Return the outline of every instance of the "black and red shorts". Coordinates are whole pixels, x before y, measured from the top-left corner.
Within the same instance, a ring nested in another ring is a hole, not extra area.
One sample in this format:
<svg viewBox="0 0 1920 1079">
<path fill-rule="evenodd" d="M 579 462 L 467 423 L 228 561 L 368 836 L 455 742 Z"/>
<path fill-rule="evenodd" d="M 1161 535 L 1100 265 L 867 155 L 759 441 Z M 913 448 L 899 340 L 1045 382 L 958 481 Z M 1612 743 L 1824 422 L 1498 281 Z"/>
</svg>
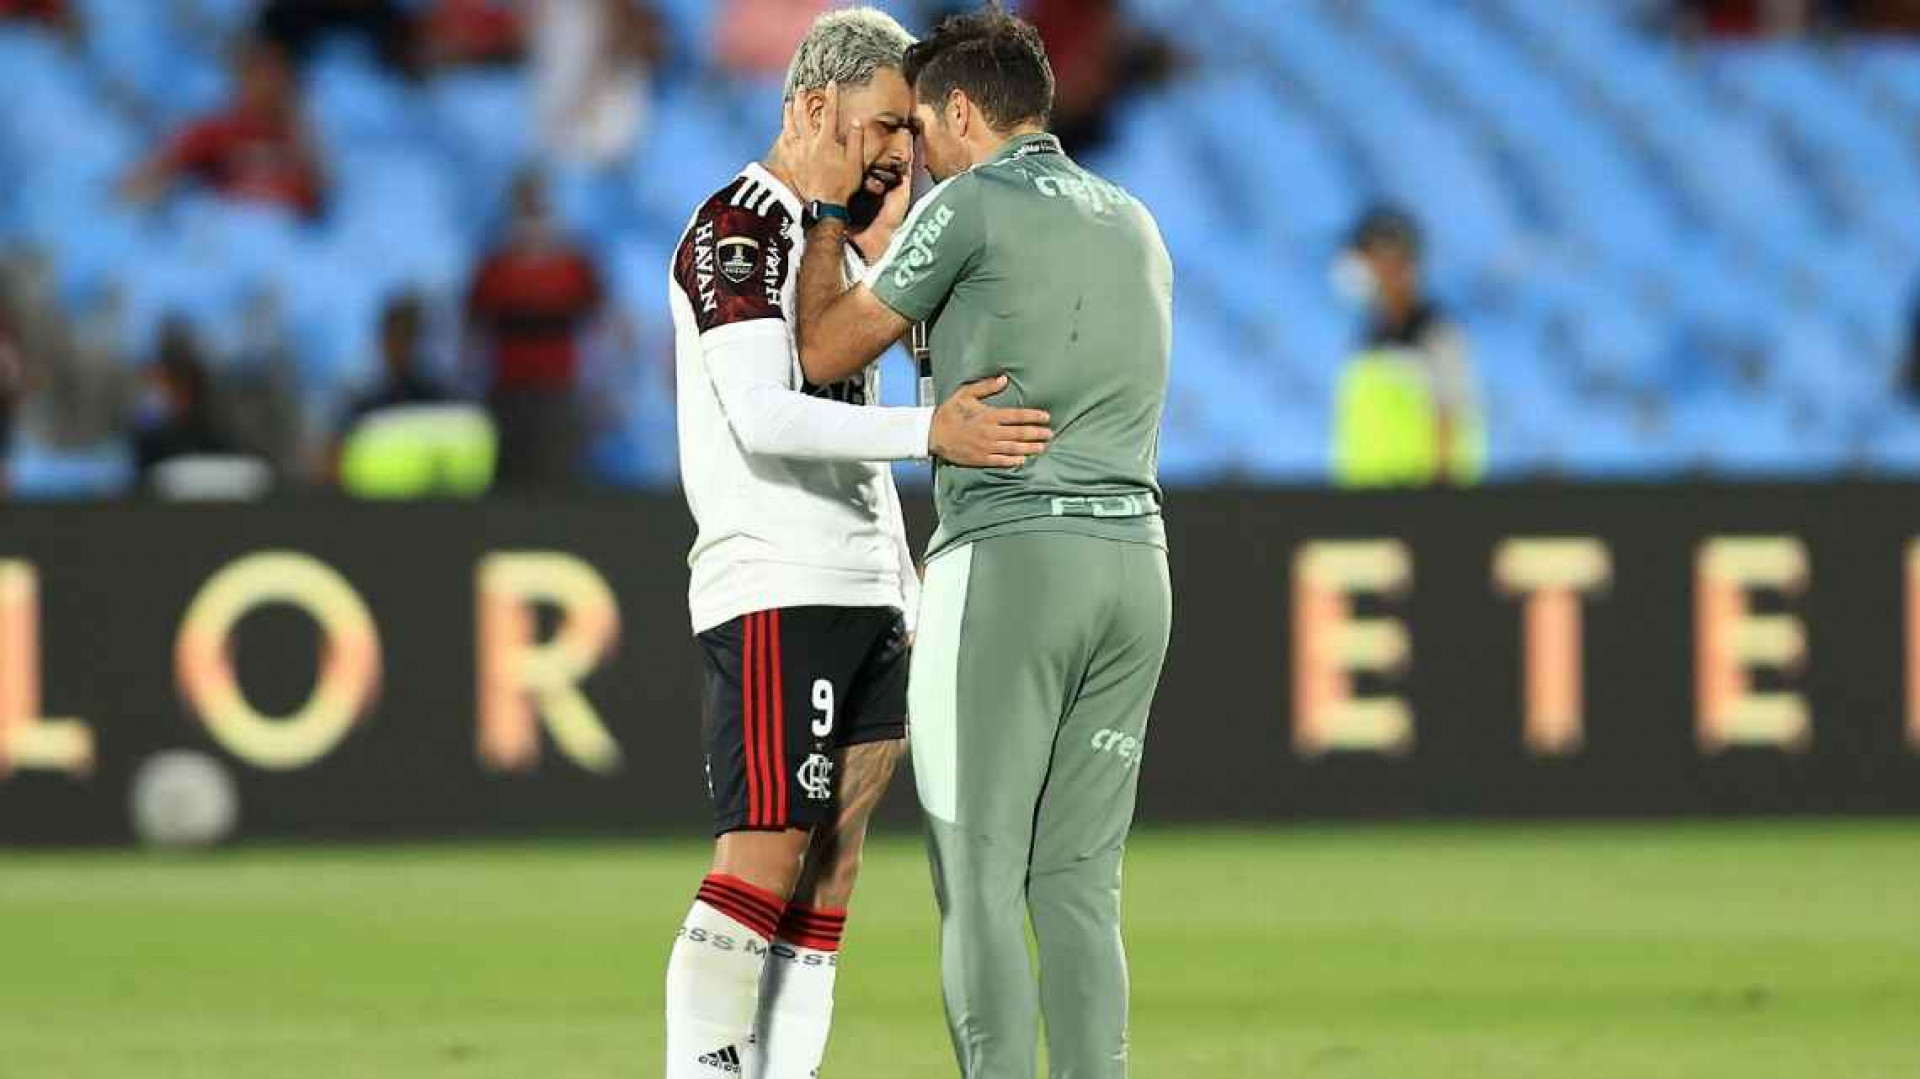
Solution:
<svg viewBox="0 0 1920 1079">
<path fill-rule="evenodd" d="M 831 819 L 838 805 L 837 749 L 905 737 L 909 651 L 903 616 L 892 608 L 796 607 L 748 614 L 698 635 L 704 667 L 704 746 L 717 835 L 733 831 L 808 828 Z"/>
</svg>

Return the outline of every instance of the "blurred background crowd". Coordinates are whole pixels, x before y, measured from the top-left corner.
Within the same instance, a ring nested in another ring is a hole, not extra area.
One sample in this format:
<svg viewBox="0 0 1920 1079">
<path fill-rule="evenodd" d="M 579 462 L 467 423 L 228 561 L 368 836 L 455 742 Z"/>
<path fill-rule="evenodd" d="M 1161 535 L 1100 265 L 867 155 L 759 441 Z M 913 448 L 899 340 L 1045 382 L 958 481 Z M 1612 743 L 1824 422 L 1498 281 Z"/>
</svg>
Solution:
<svg viewBox="0 0 1920 1079">
<path fill-rule="evenodd" d="M 1042 28 L 1060 81 L 1055 124 L 1073 154 L 1143 198 L 1159 218 L 1178 267 L 1174 380 L 1162 457 L 1170 482 L 1409 484 L 1628 477 L 1815 477 L 1920 473 L 1920 8 L 1920 0 L 1029 0 L 1015 5 Z M 0 0 L 0 489 L 12 497 L 231 496 L 334 488 L 383 497 L 676 483 L 667 259 L 692 208 L 773 140 L 785 63 L 821 0 Z M 880 3 L 917 30 L 960 3 Z M 887 397 L 905 404 L 912 379 L 894 377 Z"/>
</svg>

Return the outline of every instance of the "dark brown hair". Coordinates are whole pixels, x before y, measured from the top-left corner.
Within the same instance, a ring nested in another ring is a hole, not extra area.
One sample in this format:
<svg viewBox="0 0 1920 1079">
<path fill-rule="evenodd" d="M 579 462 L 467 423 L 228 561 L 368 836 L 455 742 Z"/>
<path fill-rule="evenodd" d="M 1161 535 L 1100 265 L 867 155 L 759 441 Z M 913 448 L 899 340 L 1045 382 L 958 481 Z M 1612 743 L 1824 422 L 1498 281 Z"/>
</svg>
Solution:
<svg viewBox="0 0 1920 1079">
<path fill-rule="evenodd" d="M 994 128 L 1002 131 L 1023 123 L 1046 124 L 1052 109 L 1056 81 L 1036 27 L 1002 9 L 996 2 L 974 14 L 952 16 L 941 22 L 932 35 L 908 49 L 902 69 L 921 102 L 938 105 L 956 88 L 965 92 Z"/>
</svg>

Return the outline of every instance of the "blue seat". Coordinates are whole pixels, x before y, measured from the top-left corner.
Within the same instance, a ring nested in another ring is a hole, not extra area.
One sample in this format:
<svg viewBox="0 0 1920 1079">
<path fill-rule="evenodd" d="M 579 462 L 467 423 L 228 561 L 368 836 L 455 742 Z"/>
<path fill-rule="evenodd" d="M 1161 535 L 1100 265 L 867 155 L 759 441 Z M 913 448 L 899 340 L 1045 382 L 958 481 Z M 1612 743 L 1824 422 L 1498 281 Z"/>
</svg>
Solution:
<svg viewBox="0 0 1920 1079">
<path fill-rule="evenodd" d="M 1357 132 L 1425 109 L 1420 97 L 1397 68 L 1372 48 L 1349 26 L 1327 16 L 1325 6 L 1302 4 L 1270 5 L 1247 25 L 1248 36 L 1262 45 L 1289 76 L 1301 82 L 1319 104 Z"/>
<path fill-rule="evenodd" d="M 1865 449 L 1864 460 L 1875 469 L 1903 476 L 1920 476 L 1920 412 L 1908 405 L 1894 423 L 1889 424 L 1875 436 Z"/>
<path fill-rule="evenodd" d="M 96 90 L 56 72 L 43 82 L 28 82 L 8 89 L 0 106 L 0 152 L 33 169 L 34 175 L 55 174 L 72 183 L 119 174 L 147 151 L 145 141 L 122 116 L 101 102 Z"/>
<path fill-rule="evenodd" d="M 1206 263 L 1219 261 L 1224 254 L 1217 246 L 1218 239 L 1233 233 L 1233 222 L 1217 198 L 1197 197 L 1195 193 L 1214 189 L 1196 154 L 1191 130 L 1167 101 L 1139 102 L 1114 118 L 1115 141 L 1086 162 L 1093 170 L 1139 199 L 1158 218 L 1178 275 Z"/>
<path fill-rule="evenodd" d="M 363 261 L 367 273 L 390 285 L 403 279 L 438 291 L 458 286 L 482 237 L 478 224 L 486 218 L 464 216 L 461 191 L 439 158 L 417 150 L 386 146 L 342 156 L 337 167 L 337 187 L 327 226 L 331 240 L 341 257 Z M 502 208 L 490 205 L 489 211 L 497 215 Z"/>
<path fill-rule="evenodd" d="M 1849 47 L 1843 61 L 1843 70 L 1851 72 L 1873 94 L 1885 102 L 1912 114 L 1920 111 L 1920 57 L 1908 43 L 1855 42 Z"/>
<path fill-rule="evenodd" d="M 1235 216 L 1251 223 L 1260 234 L 1278 243 L 1329 244 L 1358 216 L 1360 193 L 1336 144 L 1316 125 L 1290 105 L 1261 71 L 1245 67 L 1210 74 L 1174 89 L 1173 95 L 1197 130 L 1200 151 L 1206 156 L 1209 170 L 1220 177 L 1220 194 L 1231 201 Z M 1220 108 L 1220 102 L 1234 102 L 1234 108 Z"/>
<path fill-rule="evenodd" d="M 1721 394 L 1705 396 L 1687 403 L 1675 420 L 1681 439 L 1694 459 L 1711 472 L 1735 478 L 1794 478 L 1834 473 L 1847 464 L 1850 454 L 1845 438 L 1797 419 L 1790 402 L 1769 394 Z"/>
<path fill-rule="evenodd" d="M 625 487 L 666 488 L 678 481 L 678 427 L 671 351 L 673 343 L 671 328 L 655 321 L 639 326 L 640 353 L 623 359 L 585 389 L 615 404 L 615 421 L 602 432 L 590 453 L 597 473 L 604 481 Z"/>
<path fill-rule="evenodd" d="M 715 101 L 689 93 L 664 95 L 653 115 L 652 129 L 637 149 L 629 171 L 633 211 L 647 228 L 676 239 L 700 205 L 722 187 L 749 161 L 758 160 L 767 147 L 751 145 L 736 133 Z"/>
<path fill-rule="evenodd" d="M 570 232 L 597 250 L 606 250 L 615 238 L 636 219 L 631 185 L 623 172 L 569 162 L 554 162 L 547 167 L 549 191 L 555 211 Z"/>
<path fill-rule="evenodd" d="M 441 149 L 462 179 L 455 192 L 463 212 L 481 219 L 501 203 L 517 172 L 534 157 L 535 120 L 530 79 L 520 72 L 490 71 L 459 71 L 437 76 L 427 90 L 431 121 L 441 135 Z"/>
<path fill-rule="evenodd" d="M 1205 430 L 1177 418 L 1177 414 L 1170 408 L 1169 419 L 1162 427 L 1158 461 L 1160 479 L 1165 483 L 1178 486 L 1197 486 L 1219 479 L 1225 469 L 1212 438 Z"/>
<path fill-rule="evenodd" d="M 332 45 L 322 51 L 309 66 L 305 79 L 307 114 L 330 156 L 381 142 L 418 142 L 429 136 L 429 120 L 414 89 L 382 68 L 364 49 Z"/>
<path fill-rule="evenodd" d="M 1846 41 L 1809 48 L 1797 43 L 1681 44 L 1634 24 L 1630 4 L 1533 0 L 1366 0 L 1352 4 L 1124 0 L 1130 17 L 1173 37 L 1198 61 L 1172 85 L 1128 97 L 1114 117 L 1114 142 L 1085 162 L 1140 197 L 1156 215 L 1177 267 L 1174 380 L 1161 457 L 1169 481 L 1323 479 L 1334 383 L 1362 314 L 1329 288 L 1327 266 L 1360 206 L 1382 197 L 1409 204 L 1428 226 L 1430 286 L 1472 330 L 1496 476 L 1832 475 L 1865 465 L 1920 470 L 1920 426 L 1889 390 L 1920 266 L 1920 58 L 1910 46 Z M 94 29 L 81 49 L 33 28 L 0 26 L 0 245 L 47 252 L 58 298 L 77 315 L 118 310 L 122 352 L 143 360 L 161 318 L 187 316 L 225 356 L 265 293 L 277 297 L 313 417 L 370 373 L 380 304 L 401 287 L 450 302 L 503 219 L 507 183 L 538 154 L 525 74 L 463 71 L 418 85 L 393 78 L 361 47 L 327 47 L 308 68 L 306 105 L 334 183 L 328 214 L 317 226 L 191 197 L 153 215 L 128 212 L 112 188 L 171 128 L 229 93 L 216 27 L 243 29 L 256 0 L 81 0 Z M 614 302 L 637 328 L 647 356 L 595 386 L 622 416 L 592 449 L 599 473 L 619 484 L 672 482 L 672 398 L 658 365 L 670 348 L 666 260 L 691 212 L 774 137 L 778 79 L 735 79 L 710 69 L 716 4 L 663 0 L 673 54 L 633 161 L 613 171 L 551 166 L 552 192 L 563 217 L 600 255 Z M 889 377 L 893 401 L 912 393 L 911 379 Z M 887 3 L 917 27 L 918 5 Z"/>
<path fill-rule="evenodd" d="M 1554 430 L 1541 438 L 1534 464 L 1538 474 L 1609 479 L 1647 479 L 1673 476 L 1684 470 L 1689 460 L 1685 451 L 1661 425 L 1643 416 L 1632 407 L 1617 401 L 1566 398 L 1554 410 L 1558 418 Z"/>
<path fill-rule="evenodd" d="M 1668 382 L 1672 340 L 1661 321 L 1646 314 L 1639 305 L 1628 299 L 1604 290 L 1593 290 L 1573 315 L 1571 341 L 1580 375 L 1589 385 L 1645 393 L 1662 391 Z"/>
<path fill-rule="evenodd" d="M 396 284 L 367 274 L 362 261 L 335 254 L 303 262 L 297 286 L 282 292 L 282 315 L 303 389 L 328 412 L 350 387 L 363 383 L 373 372 L 376 353 L 378 319 L 381 308 Z"/>
<path fill-rule="evenodd" d="M 726 129 L 731 140 L 753 148 L 753 156 L 758 160 L 781 133 L 785 108 L 783 100 L 785 78 L 783 72 L 752 77 L 733 76 L 717 81 L 711 89 L 717 106 L 727 118 Z"/>
<path fill-rule="evenodd" d="M 104 499 L 123 495 L 133 487 L 135 477 L 130 451 L 124 443 L 111 443 L 75 449 L 53 447 L 30 441 L 16 442 L 8 470 L 12 497 L 24 500 Z"/>
<path fill-rule="evenodd" d="M 714 51 L 714 26 L 720 6 L 711 0 L 658 0 L 656 6 L 662 17 L 670 46 L 667 52 L 669 64 L 667 73 L 677 80 L 686 80 L 702 74 Z"/>
<path fill-rule="evenodd" d="M 86 28 L 85 48 L 92 65 L 112 81 L 143 96 L 153 95 L 166 84 L 170 67 L 168 49 L 172 37 L 169 14 L 163 5 L 153 4 L 128 5 L 118 0 L 80 0 L 76 5 Z"/>
<path fill-rule="evenodd" d="M 249 306 L 270 288 L 266 261 L 252 266 L 237 248 L 212 235 L 195 236 L 183 230 L 142 244 L 133 255 L 110 272 L 111 287 L 118 299 L 118 350 L 125 361 L 136 366 L 151 361 L 162 324 L 177 317 L 189 323 L 217 361 L 239 358 Z"/>
<path fill-rule="evenodd" d="M 674 248 L 651 235 L 627 234 L 619 237 L 606 248 L 603 264 L 615 301 L 629 309 L 635 317 L 656 328 L 671 329 L 668 313 L 670 269 Z"/>
<path fill-rule="evenodd" d="M 1889 261 L 1877 245 L 1861 237 L 1850 241 L 1835 242 L 1809 257 L 1808 264 L 1822 291 L 1821 304 L 1839 320 L 1850 324 L 1859 338 L 1858 348 L 1873 355 L 1894 356 L 1903 348 L 1912 325 L 1912 305 L 1920 277 L 1920 258 L 1907 265 Z"/>
<path fill-rule="evenodd" d="M 1893 394 L 1892 370 L 1849 348 L 1842 333 L 1827 319 L 1804 317 L 1790 323 L 1778 337 L 1771 364 L 1770 385 L 1807 427 L 1845 439 L 1856 435 Z"/>
<path fill-rule="evenodd" d="M 241 34 L 251 27 L 259 5 L 259 0 L 175 0 L 176 7 L 181 8 L 194 25 L 211 29 L 227 35 Z"/>
<path fill-rule="evenodd" d="M 302 258 L 312 238 L 308 224 L 298 215 L 280 207 L 232 202 L 209 194 L 185 199 L 173 210 L 168 230 L 192 261 L 219 264 L 222 272 L 256 280 L 264 278 L 289 261 Z"/>
<path fill-rule="evenodd" d="M 1174 482 L 1201 482 L 1219 475 L 1227 466 L 1228 455 L 1222 434 L 1215 430 L 1212 418 L 1215 408 L 1210 398 L 1219 392 L 1218 384 L 1208 376 L 1223 369 L 1224 364 L 1212 345 L 1202 339 L 1206 331 L 1184 327 L 1176 321 L 1167 403 L 1164 415 L 1159 460 L 1163 475 Z"/>
<path fill-rule="evenodd" d="M 1399 203 L 1423 210 L 1423 220 L 1429 235 L 1429 259 L 1435 279 L 1461 281 L 1488 272 L 1524 242 L 1522 226 L 1505 185 L 1486 160 L 1450 129 L 1437 125 L 1402 129 L 1396 137 L 1382 133 L 1374 139 L 1369 151 L 1386 194 Z"/>
<path fill-rule="evenodd" d="M 61 37 L 55 32 L 29 23 L 15 22 L 0 25 L 0 70 L 7 71 L 18 92 L 61 83 L 70 83 L 79 77 L 78 67 L 71 58 Z M 10 115 L 16 107 L 15 94 L 0 98 L 0 116 Z"/>
<path fill-rule="evenodd" d="M 1304 485 L 1325 484 L 1330 476 L 1332 438 L 1330 417 L 1325 410 L 1306 407 L 1276 408 L 1263 414 L 1259 434 L 1244 446 L 1239 471 L 1240 476 L 1264 482 Z"/>
<path fill-rule="evenodd" d="M 1467 327 L 1470 353 L 1488 437 L 1488 469 L 1490 478 L 1527 478 L 1558 470 L 1569 431 L 1592 409 L 1594 402 L 1576 389 L 1567 371 L 1556 365 L 1557 351 L 1542 341 L 1536 328 L 1524 319 L 1482 317 Z"/>
</svg>

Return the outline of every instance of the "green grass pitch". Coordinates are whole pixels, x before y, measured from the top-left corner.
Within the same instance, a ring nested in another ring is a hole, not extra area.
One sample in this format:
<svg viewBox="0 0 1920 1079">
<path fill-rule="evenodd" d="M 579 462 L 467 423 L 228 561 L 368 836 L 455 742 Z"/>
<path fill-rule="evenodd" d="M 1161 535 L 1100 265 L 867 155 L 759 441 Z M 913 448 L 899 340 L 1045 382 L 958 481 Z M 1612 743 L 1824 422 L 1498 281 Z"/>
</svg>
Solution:
<svg viewBox="0 0 1920 1079">
<path fill-rule="evenodd" d="M 1912 1079 L 1920 1074 L 1920 823 L 1777 823 L 1684 825 L 1366 827 L 1148 833 L 1137 839 L 1128 874 L 1128 927 L 1135 968 L 1135 1079 L 1291 1079 Z M 0 1077 L 7 1079 L 454 1079 L 602 1079 L 659 1076 L 661 981 L 670 936 L 704 865 L 695 843 L 559 843 L 243 849 L 195 859 L 119 853 L 0 853 Z M 932 1079 L 954 1075 L 937 998 L 931 899 L 919 843 L 904 836 L 877 844 L 850 927 L 835 1036 L 824 1079 Z"/>
</svg>

